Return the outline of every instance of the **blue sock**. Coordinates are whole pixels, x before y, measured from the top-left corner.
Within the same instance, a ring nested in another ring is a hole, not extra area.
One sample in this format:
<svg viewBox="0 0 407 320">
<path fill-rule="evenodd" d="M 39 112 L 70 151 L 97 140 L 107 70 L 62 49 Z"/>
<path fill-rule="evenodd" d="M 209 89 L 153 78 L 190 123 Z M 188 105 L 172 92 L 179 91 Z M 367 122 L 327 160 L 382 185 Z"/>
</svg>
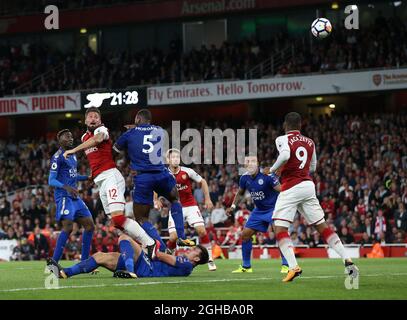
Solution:
<svg viewBox="0 0 407 320">
<path fill-rule="evenodd" d="M 79 274 L 84 273 L 88 273 L 92 271 L 98 267 L 97 263 L 93 257 L 91 257 L 86 260 L 80 262 L 71 267 L 67 268 L 64 268 L 64 271 L 67 275 L 69 277 Z"/>
<path fill-rule="evenodd" d="M 282 261 L 282 265 L 284 266 L 288 266 L 288 263 L 286 259 L 282 253 L 280 249 L 279 249 Z"/>
<path fill-rule="evenodd" d="M 252 241 L 250 238 L 249 240 L 243 241 L 242 244 L 242 252 L 243 262 L 242 267 L 245 268 L 250 268 L 251 266 L 251 259 L 252 245 Z"/>
<path fill-rule="evenodd" d="M 67 241 L 69 236 L 69 234 L 62 230 L 58 238 L 53 256 L 53 259 L 58 262 L 61 258 Z"/>
<path fill-rule="evenodd" d="M 91 247 L 91 243 L 93 236 L 93 230 L 91 231 L 83 231 L 82 240 L 82 246 L 81 257 L 81 261 L 83 261 L 89 258 L 90 249 Z"/>
<path fill-rule="evenodd" d="M 126 269 L 128 271 L 134 273 L 134 254 L 135 252 L 129 240 L 121 240 L 119 244 L 120 253 L 121 253 L 125 263 Z"/>
<path fill-rule="evenodd" d="M 141 226 L 151 238 L 155 239 L 159 241 L 161 245 L 160 247 L 160 251 L 165 251 L 166 249 L 166 245 L 158 233 L 158 232 L 152 224 L 148 221 L 145 221 Z"/>
<path fill-rule="evenodd" d="M 182 207 L 180 203 L 181 202 L 176 201 L 172 203 L 171 208 L 171 215 L 173 219 L 178 238 L 183 239 L 185 239 L 184 225 L 184 221 Z"/>
</svg>

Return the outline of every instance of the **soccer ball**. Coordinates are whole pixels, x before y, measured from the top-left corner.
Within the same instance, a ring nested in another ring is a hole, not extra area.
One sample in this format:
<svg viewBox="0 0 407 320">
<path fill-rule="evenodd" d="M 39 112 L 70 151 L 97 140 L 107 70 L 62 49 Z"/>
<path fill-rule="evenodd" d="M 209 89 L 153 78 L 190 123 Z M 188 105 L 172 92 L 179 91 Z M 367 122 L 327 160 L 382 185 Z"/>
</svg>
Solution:
<svg viewBox="0 0 407 320">
<path fill-rule="evenodd" d="M 322 39 L 327 37 L 332 31 L 332 26 L 329 20 L 325 18 L 318 18 L 313 21 L 313 22 L 311 26 L 311 31 L 313 35 L 317 38 Z"/>
</svg>

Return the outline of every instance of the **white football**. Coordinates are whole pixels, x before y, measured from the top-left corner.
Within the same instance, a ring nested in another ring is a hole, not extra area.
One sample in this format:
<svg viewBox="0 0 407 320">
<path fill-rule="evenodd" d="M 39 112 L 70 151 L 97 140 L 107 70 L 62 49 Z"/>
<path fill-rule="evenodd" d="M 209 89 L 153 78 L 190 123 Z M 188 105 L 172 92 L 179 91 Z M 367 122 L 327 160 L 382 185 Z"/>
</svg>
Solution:
<svg viewBox="0 0 407 320">
<path fill-rule="evenodd" d="M 313 22 L 311 26 L 311 31 L 313 35 L 317 38 L 321 39 L 325 38 L 332 33 L 332 26 L 329 20 L 325 18 L 318 18 L 313 21 Z"/>
</svg>

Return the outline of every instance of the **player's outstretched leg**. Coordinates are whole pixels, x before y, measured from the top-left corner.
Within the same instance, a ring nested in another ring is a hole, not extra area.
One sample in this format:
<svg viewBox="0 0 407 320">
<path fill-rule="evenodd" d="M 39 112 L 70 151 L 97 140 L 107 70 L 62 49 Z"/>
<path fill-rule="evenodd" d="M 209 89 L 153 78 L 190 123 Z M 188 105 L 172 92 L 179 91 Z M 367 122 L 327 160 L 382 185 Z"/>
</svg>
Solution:
<svg viewBox="0 0 407 320">
<path fill-rule="evenodd" d="M 343 259 L 345 266 L 345 273 L 352 277 L 357 277 L 359 273 L 359 269 L 357 267 L 352 261 L 348 254 L 347 254 L 342 242 L 337 234 L 329 228 L 325 221 L 315 227 L 322 236 L 324 240 L 329 246 L 331 248 Z"/>
<path fill-rule="evenodd" d="M 53 256 L 53 258 L 57 263 L 61 259 L 66 243 L 73 228 L 73 222 L 69 220 L 63 220 L 62 223 L 62 230 L 59 235 L 58 238 Z"/>
<path fill-rule="evenodd" d="M 156 244 L 154 240 L 145 228 L 140 226 L 138 222 L 132 219 L 128 218 L 121 212 L 114 212 L 110 215 L 112 215 L 112 220 L 116 228 L 124 231 L 133 239 L 140 243 L 146 247 L 149 253 L 154 252 L 154 247 L 155 249 Z M 148 257 L 153 258 L 153 255 Z M 159 237 L 158 234 L 154 235 Z"/>
<path fill-rule="evenodd" d="M 234 273 L 252 273 L 253 271 L 251 265 L 252 242 L 252 237 L 255 233 L 255 230 L 248 228 L 244 228 L 242 234 L 242 263 L 239 267 L 239 268 L 231 272 Z"/>
<path fill-rule="evenodd" d="M 164 243 L 155 227 L 150 223 L 149 219 L 150 205 L 138 203 L 133 203 L 133 213 L 137 222 L 149 237 L 160 242 L 160 249 L 161 251 L 165 251 L 166 247 L 165 243 Z M 149 244 L 149 249 L 154 247 L 151 247 Z M 155 246 L 155 242 L 154 240 L 154 244 Z"/>
<path fill-rule="evenodd" d="M 297 277 L 302 274 L 302 269 L 298 265 L 295 255 L 292 241 L 288 233 L 288 227 L 280 225 L 287 222 L 278 220 L 275 222 L 275 230 L 277 242 L 280 249 L 283 255 L 288 262 L 289 270 L 286 277 L 283 280 L 283 282 L 289 282 L 293 280 Z"/>
<path fill-rule="evenodd" d="M 82 261 L 88 259 L 89 257 L 94 230 L 95 227 L 92 218 L 78 218 L 77 220 L 79 223 L 84 229 L 82 236 L 82 240 L 81 259 Z"/>
<path fill-rule="evenodd" d="M 125 267 L 125 270 L 117 270 L 115 271 L 113 276 L 119 278 L 137 278 L 137 276 L 134 271 L 134 257 L 135 251 L 129 239 L 128 239 L 121 237 L 119 240 L 119 247 L 121 255 L 119 259 L 122 259 Z"/>
<path fill-rule="evenodd" d="M 184 217 L 183 210 L 181 204 L 179 200 L 179 195 L 177 189 L 175 185 L 175 179 L 174 181 L 174 186 L 168 194 L 163 196 L 171 203 L 171 215 L 173 219 L 178 238 L 177 241 L 177 245 L 182 246 L 189 246 L 187 247 L 195 246 L 195 242 L 190 239 L 185 239 L 184 222 Z"/>
</svg>

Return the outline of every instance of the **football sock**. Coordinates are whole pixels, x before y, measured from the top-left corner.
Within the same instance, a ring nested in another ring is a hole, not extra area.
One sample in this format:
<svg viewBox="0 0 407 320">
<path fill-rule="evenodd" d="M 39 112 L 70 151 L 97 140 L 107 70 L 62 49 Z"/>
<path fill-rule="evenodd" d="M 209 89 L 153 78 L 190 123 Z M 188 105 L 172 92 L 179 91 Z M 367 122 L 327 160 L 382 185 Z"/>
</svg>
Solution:
<svg viewBox="0 0 407 320">
<path fill-rule="evenodd" d="M 185 239 L 184 225 L 184 221 L 182 208 L 181 204 L 177 201 L 174 201 L 171 206 L 171 215 L 173 219 L 175 226 L 175 228 L 177 232 L 178 238 L 183 239 Z"/>
<path fill-rule="evenodd" d="M 160 251 L 164 252 L 166 248 L 166 245 L 161 238 L 154 226 L 148 221 L 147 221 L 142 224 L 142 227 L 145 231 L 150 237 L 159 241 L 161 245 L 160 247 Z"/>
<path fill-rule="evenodd" d="M 243 262 L 242 267 L 245 268 L 250 268 L 251 266 L 251 260 L 252 244 L 252 240 L 250 239 L 242 242 L 242 254 Z"/>
<path fill-rule="evenodd" d="M 278 242 L 279 247 L 283 255 L 287 261 L 290 269 L 293 269 L 298 265 L 295 257 L 292 240 L 289 236 L 288 232 L 279 232 L 276 236 L 276 238 Z"/>
<path fill-rule="evenodd" d="M 63 230 L 62 230 L 59 235 L 56 245 L 55 250 L 53 255 L 53 259 L 57 262 L 61 259 L 65 246 L 69 236 L 70 235 Z"/>
<path fill-rule="evenodd" d="M 99 266 L 93 257 L 89 257 L 88 259 L 80 262 L 71 267 L 63 269 L 67 276 L 70 277 L 78 274 L 91 272 Z"/>
<path fill-rule="evenodd" d="M 82 242 L 81 257 L 81 261 L 83 261 L 89 258 L 90 249 L 91 247 L 91 243 L 93 236 L 93 230 L 91 231 L 85 231 L 84 229 L 82 236 Z"/>
<path fill-rule="evenodd" d="M 145 246 L 149 246 L 154 245 L 154 241 L 152 237 L 148 233 L 146 229 L 141 227 L 138 222 L 132 219 L 128 218 L 126 218 L 125 223 L 124 221 L 123 227 L 127 234 L 132 238 L 138 242 Z"/>
<path fill-rule="evenodd" d="M 282 265 L 287 266 L 288 266 L 288 263 L 281 251 L 280 249 L 279 249 L 282 261 Z"/>
<path fill-rule="evenodd" d="M 202 237 L 200 237 L 200 244 L 205 247 L 208 251 L 209 256 L 209 260 L 213 260 L 212 255 L 212 248 L 209 237 L 206 233 L 206 235 Z"/>
<path fill-rule="evenodd" d="M 127 271 L 130 272 L 134 273 L 134 249 L 131 244 L 130 241 L 126 240 L 122 240 L 121 242 L 120 240 L 119 246 L 120 252 L 124 260 L 126 268 Z"/>
<path fill-rule="evenodd" d="M 340 239 L 336 233 L 329 228 L 328 227 L 323 230 L 322 234 L 323 238 L 328 245 L 344 260 L 349 259 L 349 257 Z"/>
</svg>

